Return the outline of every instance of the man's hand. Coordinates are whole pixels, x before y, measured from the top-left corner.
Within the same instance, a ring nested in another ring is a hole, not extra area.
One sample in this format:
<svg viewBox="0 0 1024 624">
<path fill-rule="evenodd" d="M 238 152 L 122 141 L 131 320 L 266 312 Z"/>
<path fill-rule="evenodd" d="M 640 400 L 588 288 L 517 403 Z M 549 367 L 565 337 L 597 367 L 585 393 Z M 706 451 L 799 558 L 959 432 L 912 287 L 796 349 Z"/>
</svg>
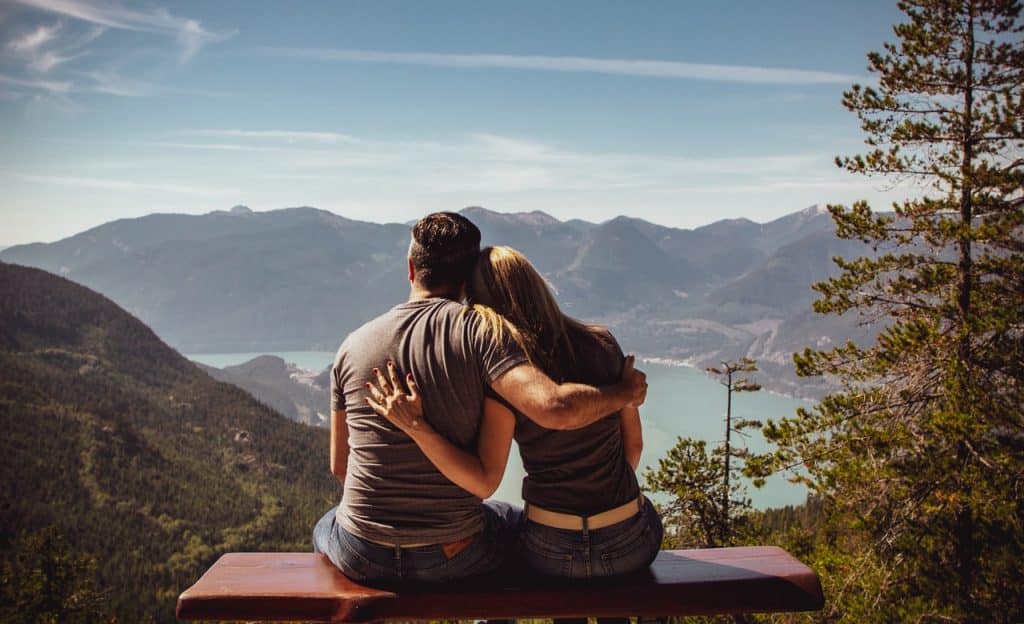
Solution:
<svg viewBox="0 0 1024 624">
<path fill-rule="evenodd" d="M 630 399 L 628 405 L 632 407 L 639 407 L 645 400 L 648 387 L 645 373 L 635 368 L 635 354 L 629 354 L 626 357 L 620 382 L 626 386 Z"/>
</svg>

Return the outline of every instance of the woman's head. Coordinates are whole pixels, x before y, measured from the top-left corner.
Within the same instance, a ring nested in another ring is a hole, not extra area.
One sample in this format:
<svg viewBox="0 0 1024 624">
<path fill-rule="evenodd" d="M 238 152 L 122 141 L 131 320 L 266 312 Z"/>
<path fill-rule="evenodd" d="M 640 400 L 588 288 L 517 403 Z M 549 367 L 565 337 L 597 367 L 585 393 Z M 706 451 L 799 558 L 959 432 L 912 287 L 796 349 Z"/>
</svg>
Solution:
<svg viewBox="0 0 1024 624">
<path fill-rule="evenodd" d="M 509 246 L 485 247 L 467 285 L 467 295 L 470 303 L 489 307 L 503 316 L 519 331 L 523 346 L 532 362 L 551 373 L 555 364 L 567 357 L 572 360 L 572 349 L 567 334 L 567 325 L 569 321 L 560 310 L 549 285 L 523 254 Z"/>
</svg>

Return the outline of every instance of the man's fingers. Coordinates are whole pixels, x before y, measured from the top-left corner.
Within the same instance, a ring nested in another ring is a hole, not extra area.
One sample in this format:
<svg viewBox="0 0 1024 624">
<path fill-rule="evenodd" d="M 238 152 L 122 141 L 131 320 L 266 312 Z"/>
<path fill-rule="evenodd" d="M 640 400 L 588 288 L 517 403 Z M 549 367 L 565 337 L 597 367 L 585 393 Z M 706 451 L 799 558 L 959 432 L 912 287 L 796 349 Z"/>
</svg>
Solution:
<svg viewBox="0 0 1024 624">
<path fill-rule="evenodd" d="M 634 375 L 639 379 L 639 396 L 635 406 L 639 407 L 645 400 L 649 385 L 646 380 L 646 374 L 639 370 L 634 370 Z"/>
<path fill-rule="evenodd" d="M 387 412 L 385 408 L 381 404 L 377 402 L 372 398 L 368 396 L 364 398 L 366 402 L 377 414 L 382 416 L 386 416 Z"/>
<path fill-rule="evenodd" d="M 648 385 L 646 379 L 646 374 L 642 371 L 634 369 L 633 374 L 637 381 L 637 385 L 641 387 L 645 393 L 647 389 Z"/>
<path fill-rule="evenodd" d="M 366 386 L 369 391 L 375 400 L 382 403 L 386 400 L 384 395 L 375 385 L 371 383 L 367 383 Z"/>
<path fill-rule="evenodd" d="M 630 404 L 635 407 L 640 406 L 645 400 L 648 388 L 646 378 L 646 374 L 642 371 L 635 368 L 635 356 L 631 353 L 626 359 L 623 372 L 623 379 L 629 383 L 632 387 L 633 399 Z"/>
<path fill-rule="evenodd" d="M 394 361 L 387 361 L 388 375 L 393 389 L 393 393 L 399 393 L 403 388 L 401 383 L 399 380 Z"/>
<path fill-rule="evenodd" d="M 623 377 L 627 376 L 634 369 L 635 363 L 635 354 L 630 354 L 626 356 L 623 369 Z"/>
<path fill-rule="evenodd" d="M 418 400 L 419 394 L 418 390 L 418 386 L 415 381 L 413 376 L 411 373 L 406 376 L 406 381 L 408 386 L 409 392 L 409 400 L 414 401 Z"/>
<path fill-rule="evenodd" d="M 378 385 L 380 386 L 380 390 L 385 394 L 391 394 L 393 391 L 388 381 L 381 370 L 378 368 L 374 368 L 373 371 L 376 377 Z"/>
</svg>

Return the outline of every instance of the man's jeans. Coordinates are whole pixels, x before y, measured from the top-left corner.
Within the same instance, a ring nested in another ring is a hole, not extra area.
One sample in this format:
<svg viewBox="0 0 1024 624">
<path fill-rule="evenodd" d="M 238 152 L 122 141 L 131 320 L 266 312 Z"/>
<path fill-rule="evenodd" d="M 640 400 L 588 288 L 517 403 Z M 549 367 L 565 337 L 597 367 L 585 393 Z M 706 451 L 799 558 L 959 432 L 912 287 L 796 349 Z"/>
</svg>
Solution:
<svg viewBox="0 0 1024 624">
<path fill-rule="evenodd" d="M 644 498 L 642 511 L 629 519 L 600 529 L 577 531 L 549 527 L 527 520 L 522 527 L 520 539 L 520 552 L 531 569 L 547 575 L 568 578 L 589 578 L 626 574 L 647 568 L 657 556 L 663 536 L 663 527 L 660 517 L 652 504 Z"/>
<path fill-rule="evenodd" d="M 347 577 L 364 584 L 392 587 L 408 583 L 442 583 L 491 572 L 499 568 L 514 548 L 516 531 L 521 522 L 522 510 L 506 503 L 495 501 L 483 501 L 485 526 L 469 545 L 449 559 L 440 545 L 416 547 L 399 547 L 382 545 L 361 538 L 347 531 L 336 520 L 336 508 L 332 508 L 319 521 L 313 531 L 314 552 L 326 554 L 330 559 Z"/>
</svg>

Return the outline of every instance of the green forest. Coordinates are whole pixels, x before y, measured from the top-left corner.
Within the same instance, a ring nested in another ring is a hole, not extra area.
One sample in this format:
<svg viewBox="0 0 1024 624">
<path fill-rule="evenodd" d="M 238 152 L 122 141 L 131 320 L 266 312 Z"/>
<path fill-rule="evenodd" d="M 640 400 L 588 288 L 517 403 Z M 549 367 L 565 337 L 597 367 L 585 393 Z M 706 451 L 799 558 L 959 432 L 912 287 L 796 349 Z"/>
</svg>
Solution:
<svg viewBox="0 0 1024 624">
<path fill-rule="evenodd" d="M 0 424 L 5 432 L 0 445 L 0 470 L 4 499 L 0 514 L 0 549 L 3 553 L 0 622 L 95 621 L 115 616 L 119 622 L 173 621 L 175 600 L 222 552 L 253 550 L 309 551 L 312 527 L 319 516 L 338 501 L 339 487 L 325 467 L 328 433 L 287 420 L 236 387 L 215 381 L 156 337 L 147 327 L 105 298 L 71 282 L 36 269 L 0 264 Z"/>
</svg>

